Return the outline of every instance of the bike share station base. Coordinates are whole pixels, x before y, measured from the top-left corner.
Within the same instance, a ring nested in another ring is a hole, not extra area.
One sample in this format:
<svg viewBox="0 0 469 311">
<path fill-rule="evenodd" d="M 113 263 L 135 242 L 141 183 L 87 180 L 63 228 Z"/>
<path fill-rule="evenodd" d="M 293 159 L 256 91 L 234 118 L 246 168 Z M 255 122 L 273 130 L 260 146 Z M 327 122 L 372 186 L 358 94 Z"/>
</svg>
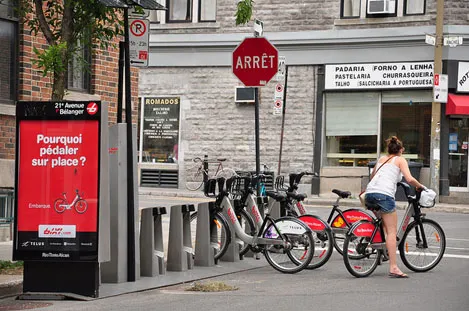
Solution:
<svg viewBox="0 0 469 311">
<path fill-rule="evenodd" d="M 196 229 L 197 243 L 193 247 L 191 239 L 190 213 L 197 208 L 193 205 L 170 205 L 139 209 L 137 189 L 134 189 L 134 208 L 128 209 L 127 139 L 126 124 L 120 123 L 107 127 L 107 105 L 96 102 L 19 102 L 17 106 L 17 149 L 16 188 L 18 192 L 15 204 L 15 222 L 13 260 L 24 260 L 23 292 L 17 299 L 30 300 L 55 300 L 64 299 L 89 300 L 190 282 L 197 280 L 267 266 L 266 260 L 246 259 L 214 262 L 213 235 L 210 231 L 209 206 L 212 202 L 199 203 L 197 207 L 200 218 Z M 47 148 L 74 148 L 63 167 L 46 165 L 56 159 L 58 154 L 41 152 Z M 166 213 L 170 216 L 169 237 L 167 255 L 164 248 L 162 218 Z M 69 208 L 56 211 L 54 202 L 62 192 Z M 69 105 L 79 113 L 62 116 L 58 104 Z M 85 201 L 86 211 L 80 213 L 73 204 L 77 198 Z M 65 194 L 71 192 L 79 189 L 75 200 L 67 199 Z M 132 151 L 136 154 L 136 131 L 134 127 Z M 56 137 L 76 137 L 76 141 L 64 142 Z M 98 109 L 98 113 L 90 114 L 90 106 Z M 45 147 L 38 142 L 48 136 Z M 134 184 L 138 183 L 135 169 L 133 173 Z M 30 208 L 31 203 L 43 208 Z M 135 156 L 133 161 L 134 169 L 137 165 Z"/>
</svg>

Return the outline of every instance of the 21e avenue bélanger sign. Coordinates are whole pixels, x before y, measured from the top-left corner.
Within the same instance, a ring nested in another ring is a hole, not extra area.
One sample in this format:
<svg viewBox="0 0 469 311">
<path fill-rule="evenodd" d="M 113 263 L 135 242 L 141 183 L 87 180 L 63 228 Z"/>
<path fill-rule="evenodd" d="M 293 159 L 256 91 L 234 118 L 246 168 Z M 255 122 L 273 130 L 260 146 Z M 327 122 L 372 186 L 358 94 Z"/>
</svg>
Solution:
<svg viewBox="0 0 469 311">
<path fill-rule="evenodd" d="M 278 71 L 278 51 L 268 40 L 262 37 L 258 37 L 256 38 L 245 38 L 237 48 L 233 51 L 232 64 L 232 68 L 233 72 L 245 86 L 252 87 L 265 86 Z"/>
</svg>

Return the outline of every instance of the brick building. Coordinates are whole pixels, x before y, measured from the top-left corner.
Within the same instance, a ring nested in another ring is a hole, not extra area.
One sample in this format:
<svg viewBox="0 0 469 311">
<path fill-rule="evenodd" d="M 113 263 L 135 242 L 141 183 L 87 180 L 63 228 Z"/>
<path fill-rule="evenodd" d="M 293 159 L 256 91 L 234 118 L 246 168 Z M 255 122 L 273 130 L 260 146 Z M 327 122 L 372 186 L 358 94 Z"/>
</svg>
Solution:
<svg viewBox="0 0 469 311">
<path fill-rule="evenodd" d="M 43 77 L 41 72 L 33 65 L 32 60 L 34 56 L 33 47 L 40 49 L 45 46 L 47 40 L 40 34 L 33 36 L 27 26 L 19 19 L 13 6 L 14 0 L 0 2 L 0 124 L 0 172 L 0 188 L 12 188 L 14 184 L 15 132 L 15 101 L 49 101 L 51 97 L 51 77 Z M 123 38 L 115 38 L 116 45 L 106 50 L 89 51 L 90 71 L 73 69 L 74 62 L 70 67 L 66 95 L 64 100 L 97 100 L 109 103 L 109 123 L 115 123 L 117 118 L 118 70 L 118 42 Z M 133 103 L 137 103 L 138 73 L 137 69 L 132 69 L 132 91 Z"/>
<path fill-rule="evenodd" d="M 328 197 L 332 188 L 347 189 L 357 194 L 368 177 L 368 164 L 384 151 L 384 139 L 394 133 L 403 139 L 408 157 L 423 184 L 430 184 L 430 162 L 437 158 L 441 158 L 440 179 L 442 200 L 466 200 L 469 194 L 467 171 L 468 163 L 468 115 L 455 114 L 442 105 L 440 150 L 430 151 L 434 46 L 425 43 L 425 34 L 435 34 L 436 0 L 335 0 L 331 1 L 305 0 L 280 1 L 260 0 L 254 3 L 253 17 L 264 21 L 264 34 L 286 58 L 288 68 L 285 124 L 281 174 L 306 170 L 318 172 L 321 177 L 316 181 L 304 180 L 303 191 Z M 139 96 L 145 100 L 172 100 L 180 103 L 174 113 L 178 122 L 167 125 L 172 129 L 173 137 L 147 136 L 142 130 L 140 166 L 142 171 L 140 178 L 141 185 L 154 185 L 162 182 L 165 171 L 179 178 L 178 185 L 163 181 L 163 185 L 184 187 L 185 170 L 194 156 L 226 157 L 231 168 L 247 170 L 255 170 L 254 109 L 253 104 L 235 103 L 235 89 L 241 84 L 231 71 L 232 50 L 247 36 L 252 36 L 252 22 L 242 27 L 235 27 L 235 4 L 230 0 L 199 1 L 185 0 L 161 1 L 168 11 L 151 13 L 150 58 L 148 68 L 139 71 Z M 449 76 L 450 101 L 456 105 L 468 100 L 468 88 L 458 84 L 469 64 L 469 1 L 445 0 L 444 21 L 444 34 L 462 36 L 464 43 L 455 47 L 444 46 L 443 69 Z M 261 161 L 277 173 L 281 127 L 281 116 L 273 114 L 274 81 L 260 89 L 260 135 Z M 173 145 L 178 145 L 178 154 L 174 156 Z M 450 139 L 456 139 L 456 144 L 447 144 Z"/>
</svg>

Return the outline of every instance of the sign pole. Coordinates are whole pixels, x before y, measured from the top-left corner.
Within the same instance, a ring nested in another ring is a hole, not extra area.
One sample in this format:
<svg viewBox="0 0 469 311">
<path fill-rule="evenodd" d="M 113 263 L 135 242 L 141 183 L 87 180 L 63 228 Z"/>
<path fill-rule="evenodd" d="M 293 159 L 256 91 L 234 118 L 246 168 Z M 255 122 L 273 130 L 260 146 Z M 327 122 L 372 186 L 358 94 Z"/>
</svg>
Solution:
<svg viewBox="0 0 469 311">
<path fill-rule="evenodd" d="M 430 152 L 431 156 L 430 163 L 430 186 L 437 194 L 437 201 L 439 201 L 440 185 L 440 132 L 441 126 L 440 122 L 441 118 L 441 103 L 433 101 L 432 106 L 431 133 L 431 148 Z M 436 29 L 436 40 L 434 54 L 434 74 L 442 74 L 442 60 L 443 38 L 443 28 L 444 0 L 437 0 Z"/>
<path fill-rule="evenodd" d="M 277 176 L 280 175 L 281 170 L 281 166 L 282 152 L 283 147 L 284 127 L 285 122 L 286 102 L 286 94 L 288 75 L 288 67 L 286 64 L 285 69 L 285 82 L 283 92 L 283 98 L 282 117 L 281 133 L 280 140 L 280 147 L 279 156 L 278 167 Z"/>
<path fill-rule="evenodd" d="M 257 87 L 253 90 L 255 90 L 255 137 L 256 159 L 256 175 L 259 176 L 260 172 L 260 152 L 259 131 L 259 88 Z M 257 191 L 257 197 L 261 196 L 260 195 L 260 180 L 261 179 L 257 178 L 257 183 L 256 187 Z"/>
<path fill-rule="evenodd" d="M 128 207 L 127 212 L 127 262 L 128 260 L 127 269 L 128 281 L 133 283 L 136 279 L 135 268 L 135 241 L 134 200 L 135 202 L 134 195 L 133 159 L 132 124 L 131 90 L 130 52 L 129 54 L 129 31 L 128 8 L 124 8 L 125 54 L 125 104 L 127 143 L 127 203 Z"/>
</svg>

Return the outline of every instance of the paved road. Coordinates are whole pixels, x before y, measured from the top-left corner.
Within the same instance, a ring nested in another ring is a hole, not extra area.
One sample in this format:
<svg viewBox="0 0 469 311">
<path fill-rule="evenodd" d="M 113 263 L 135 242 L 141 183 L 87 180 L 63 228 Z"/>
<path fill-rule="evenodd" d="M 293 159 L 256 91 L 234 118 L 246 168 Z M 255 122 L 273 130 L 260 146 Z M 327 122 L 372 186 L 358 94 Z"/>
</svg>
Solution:
<svg viewBox="0 0 469 311">
<path fill-rule="evenodd" d="M 129 294 L 86 302 L 68 301 L 57 301 L 43 310 L 59 310 L 64 311 L 87 310 L 185 310 L 204 311 L 275 310 L 279 311 L 304 310 L 374 310 L 393 311 L 397 310 L 456 311 L 468 311 L 469 299 L 467 288 L 469 288 L 469 258 L 445 257 L 437 268 L 429 272 L 418 274 L 402 269 L 410 274 L 410 279 L 388 279 L 387 274 L 387 265 L 380 266 L 369 278 L 357 279 L 348 274 L 343 264 L 341 257 L 335 252 L 330 261 L 323 268 L 313 271 L 306 271 L 293 275 L 280 274 L 268 266 L 253 270 L 213 278 L 202 282 L 221 281 L 229 285 L 239 287 L 237 291 L 214 293 L 191 292 L 185 291 L 192 284 L 185 284 L 143 292 Z M 3 303 L 21 304 L 11 300 Z"/>
<path fill-rule="evenodd" d="M 223 311 L 238 310 L 331 310 L 345 309 L 350 310 L 415 310 L 438 311 L 444 310 L 459 311 L 469 311 L 469 225 L 469 214 L 439 213 L 429 209 L 426 216 L 438 221 L 446 232 L 447 246 L 445 257 L 433 271 L 419 274 L 411 272 L 401 264 L 402 269 L 411 276 L 407 280 L 388 279 L 387 274 L 388 264 L 381 266 L 368 278 L 358 279 L 351 276 L 345 268 L 341 257 L 335 252 L 325 267 L 312 271 L 306 271 L 293 275 L 282 274 L 275 271 L 270 266 L 208 279 L 202 282 L 219 281 L 239 287 L 239 290 L 219 293 L 205 293 L 184 291 L 192 284 L 185 284 L 143 292 L 123 295 L 86 302 L 80 301 L 48 301 L 49 306 L 43 310 L 179 310 L 209 311 L 223 309 Z M 307 206 L 310 212 L 326 218 L 330 208 Z M 21 306 L 25 301 L 0 300 L 0 311 L 10 305 Z M 140 206 L 154 206 L 162 203 L 155 199 L 147 200 L 141 198 Z M 172 198 L 174 204 L 191 202 L 191 200 L 182 198 Z M 399 210 L 399 217 L 404 213 Z"/>
</svg>

